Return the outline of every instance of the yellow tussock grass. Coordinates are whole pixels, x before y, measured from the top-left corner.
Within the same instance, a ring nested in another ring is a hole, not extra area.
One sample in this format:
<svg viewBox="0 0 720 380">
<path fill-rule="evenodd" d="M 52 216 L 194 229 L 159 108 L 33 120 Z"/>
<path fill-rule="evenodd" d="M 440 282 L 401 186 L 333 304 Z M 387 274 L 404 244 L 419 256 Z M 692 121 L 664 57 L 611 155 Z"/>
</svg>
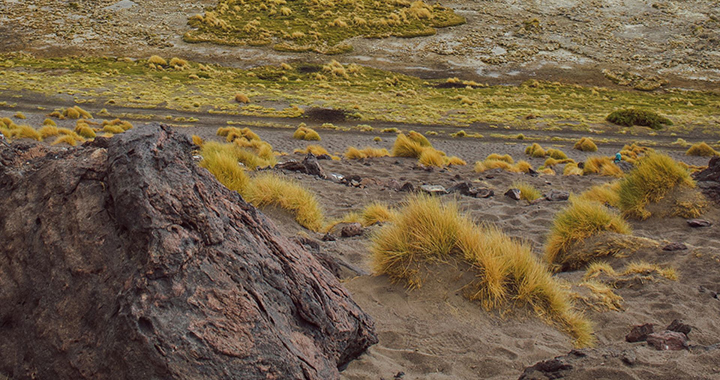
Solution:
<svg viewBox="0 0 720 380">
<path fill-rule="evenodd" d="M 42 127 L 38 130 L 38 131 L 42 137 L 42 139 L 47 139 L 48 137 L 57 136 L 59 133 L 58 127 L 50 125 L 46 125 Z"/>
<path fill-rule="evenodd" d="M 25 138 L 40 141 L 42 141 L 42 137 L 40 133 L 36 130 L 30 126 L 26 125 L 22 125 L 10 130 L 12 131 L 10 137 L 17 139 Z"/>
<path fill-rule="evenodd" d="M 57 126 L 57 125 L 52 119 L 46 118 L 43 122 L 43 126 Z"/>
<path fill-rule="evenodd" d="M 242 193 L 243 197 L 249 202 L 258 207 L 273 205 L 289 211 L 294 214 L 296 220 L 301 226 L 314 231 L 319 231 L 322 227 L 324 219 L 323 212 L 315 195 L 296 182 L 282 177 L 273 173 L 264 173 L 252 179 L 250 184 Z"/>
<path fill-rule="evenodd" d="M 209 142 L 204 144 L 201 150 L 201 154 L 203 158 L 199 165 L 212 173 L 218 181 L 231 190 L 241 192 L 249 184 L 249 179 L 240 163 L 233 147 L 229 144 L 222 144 L 215 142 Z"/>
<path fill-rule="evenodd" d="M 576 266 L 579 259 L 568 254 L 572 245 L 602 231 L 608 231 L 623 234 L 631 234 L 631 229 L 627 222 L 621 218 L 619 214 L 611 211 L 600 203 L 578 198 L 573 198 L 570 205 L 556 214 L 548 239 L 545 254 L 545 261 L 551 264 L 558 264 L 564 266 Z"/>
<path fill-rule="evenodd" d="M 463 166 L 467 165 L 467 162 L 458 157 L 454 156 L 452 156 L 447 158 L 447 165 L 459 166 Z"/>
<path fill-rule="evenodd" d="M 147 60 L 148 64 L 164 66 L 168 66 L 168 62 L 163 58 L 157 55 L 153 55 Z"/>
<path fill-rule="evenodd" d="M 594 201 L 603 204 L 608 204 L 614 207 L 618 207 L 619 203 L 619 198 L 618 191 L 620 183 L 621 182 L 616 181 L 594 186 L 579 195 L 577 198 L 588 201 Z"/>
<path fill-rule="evenodd" d="M 624 175 L 623 171 L 616 165 L 610 157 L 602 156 L 591 156 L 585 161 L 583 171 L 583 175 L 592 174 L 598 174 L 606 176 L 621 177 Z"/>
<path fill-rule="evenodd" d="M 511 187 L 515 188 L 520 190 L 520 198 L 528 201 L 531 202 L 541 197 L 542 195 L 540 191 L 529 183 L 522 181 L 518 182 L 514 182 Z"/>
<path fill-rule="evenodd" d="M 656 153 L 650 153 L 638 162 L 635 168 L 628 173 L 620 183 L 618 191 L 619 199 L 619 206 L 625 216 L 643 219 L 649 218 L 650 214 L 645 208 L 648 204 L 657 202 L 667 195 L 675 186 L 695 187 L 695 183 L 690 176 L 689 172 L 668 156 Z"/>
<path fill-rule="evenodd" d="M 395 217 L 395 213 L 389 209 L 387 205 L 383 203 L 379 202 L 373 202 L 368 205 L 362 210 L 361 217 L 361 223 L 365 226 L 375 225 L 374 224 L 387 222 L 393 220 Z"/>
<path fill-rule="evenodd" d="M 199 147 L 202 147 L 204 143 L 204 141 L 200 136 L 196 135 L 192 135 L 191 139 L 193 144 Z"/>
<path fill-rule="evenodd" d="M 130 122 L 121 120 L 122 119 L 113 119 L 115 120 L 108 121 L 106 120 L 102 122 L 102 127 L 108 126 L 119 127 L 124 131 L 126 131 L 133 128 L 133 126 Z"/>
<path fill-rule="evenodd" d="M 562 151 L 557 149 L 551 148 L 546 151 L 546 156 L 548 156 L 554 159 L 559 160 L 564 160 L 568 159 L 567 155 Z"/>
<path fill-rule="evenodd" d="M 592 343 L 592 329 L 590 323 L 580 314 L 573 310 L 570 296 L 555 280 L 545 267 L 533 254 L 529 246 L 511 239 L 495 227 L 487 226 L 478 226 L 468 217 L 460 213 L 455 202 L 444 203 L 439 199 L 424 195 L 415 195 L 408 198 L 406 206 L 399 210 L 397 217 L 371 238 L 372 263 L 375 273 L 388 275 L 393 282 L 399 282 L 410 288 L 422 287 L 424 275 L 422 271 L 429 263 L 446 261 L 452 256 L 468 263 L 477 274 L 474 281 L 465 286 L 467 298 L 479 301 L 487 309 L 499 307 L 510 300 L 531 305 L 538 314 L 558 323 L 575 337 L 577 346 L 586 346 Z"/>
<path fill-rule="evenodd" d="M 686 151 L 686 155 L 691 156 L 695 156 L 710 157 L 715 156 L 720 154 L 711 147 L 705 142 L 694 144 Z"/>
<path fill-rule="evenodd" d="M 246 103 L 244 104 L 250 103 L 250 101 L 249 97 L 245 94 L 241 93 L 237 93 L 235 96 L 235 101 L 239 103 Z"/>
<path fill-rule="evenodd" d="M 294 132 L 293 137 L 294 139 L 312 141 L 320 141 L 321 139 L 318 133 L 314 130 L 310 128 L 304 127 L 300 127 Z"/>
<path fill-rule="evenodd" d="M 15 118 L 23 120 L 27 118 L 26 117 L 23 113 L 18 111 L 14 115 Z"/>
<path fill-rule="evenodd" d="M 407 136 L 410 140 L 415 142 L 419 144 L 423 147 L 430 147 L 432 146 L 428 139 L 426 137 L 419 133 L 414 131 L 410 131 Z"/>
<path fill-rule="evenodd" d="M 323 155 L 330 155 L 326 149 L 319 145 L 308 145 L 306 148 L 302 149 L 298 149 L 294 150 L 294 153 L 299 154 L 306 154 L 311 153 L 316 156 Z M 338 157 L 330 156 L 334 159 Z"/>
<path fill-rule="evenodd" d="M 423 165 L 428 166 L 433 166 L 442 167 L 444 164 L 444 156 L 442 155 L 436 150 L 432 148 L 425 148 L 422 152 L 419 158 L 418 162 Z"/>
<path fill-rule="evenodd" d="M 612 310 L 613 311 L 621 311 L 625 309 L 622 307 L 623 298 L 615 293 L 612 287 L 604 283 L 593 280 L 588 280 L 580 283 L 578 286 L 587 288 L 590 292 L 590 295 L 586 301 L 589 306 L 598 311 Z"/>
<path fill-rule="evenodd" d="M 577 163 L 573 162 L 566 164 L 563 170 L 563 175 L 567 176 L 576 175 L 583 175 L 583 170 L 578 167 Z"/>
<path fill-rule="evenodd" d="M 585 137 L 584 137 L 574 144 L 573 148 L 584 152 L 596 152 L 598 148 L 596 144 L 594 143 L 592 139 Z"/>
<path fill-rule="evenodd" d="M 105 132 L 115 134 L 117 134 L 125 132 L 125 131 L 122 127 L 113 125 L 105 125 L 102 130 Z"/>
<path fill-rule="evenodd" d="M 77 140 L 70 135 L 63 135 L 59 137 L 51 144 L 55 145 L 63 143 L 72 146 L 76 146 L 77 144 Z"/>
<path fill-rule="evenodd" d="M 604 274 L 610 277 L 613 277 L 617 276 L 617 273 L 611 265 L 606 262 L 596 261 L 589 264 L 583 277 L 584 280 L 588 280 L 596 278 L 602 274 Z"/>
<path fill-rule="evenodd" d="M 380 149 L 376 148 L 368 147 L 363 148 L 362 150 L 354 147 L 348 147 L 344 155 L 345 159 L 362 159 L 370 157 L 385 157 L 389 156 L 389 152 L 385 149 Z"/>
<path fill-rule="evenodd" d="M 95 138 L 96 134 L 94 130 L 88 125 L 84 123 L 78 122 L 74 131 L 79 135 L 85 138 Z"/>
<path fill-rule="evenodd" d="M 392 149 L 392 156 L 397 157 L 404 157 L 419 158 L 422 153 L 425 149 L 421 144 L 417 142 L 412 140 L 404 134 L 400 133 L 397 137 Z"/>
<path fill-rule="evenodd" d="M 486 157 L 486 160 L 495 160 L 502 161 L 506 162 L 510 164 L 514 164 L 514 160 L 511 156 L 507 154 L 503 155 L 492 153 Z"/>
<path fill-rule="evenodd" d="M 544 149 L 537 143 L 533 143 L 533 144 L 529 146 L 525 149 L 525 153 L 531 156 L 531 157 L 540 158 L 545 157 L 546 153 Z"/>
<path fill-rule="evenodd" d="M 623 273 L 623 275 L 637 274 L 646 275 L 650 275 L 657 274 L 669 280 L 673 281 L 677 281 L 678 277 L 677 273 L 675 269 L 670 267 L 664 268 L 658 265 L 645 262 L 631 262 L 626 268 Z"/>
</svg>

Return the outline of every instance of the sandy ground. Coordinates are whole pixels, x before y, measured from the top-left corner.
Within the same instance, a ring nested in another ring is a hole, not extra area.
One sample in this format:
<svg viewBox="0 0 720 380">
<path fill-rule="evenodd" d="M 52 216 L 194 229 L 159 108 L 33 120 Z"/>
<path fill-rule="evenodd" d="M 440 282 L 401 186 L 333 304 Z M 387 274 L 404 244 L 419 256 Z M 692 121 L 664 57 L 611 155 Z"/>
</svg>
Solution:
<svg viewBox="0 0 720 380">
<path fill-rule="evenodd" d="M 529 1 L 502 0 L 498 1 L 441 1 L 467 19 L 467 24 L 439 30 L 437 35 L 423 38 L 373 40 L 357 38 L 350 41 L 355 51 L 334 58 L 346 63 L 352 62 L 429 77 L 458 76 L 490 83 L 517 83 L 530 77 L 588 84 L 613 85 L 601 75 L 603 69 L 667 78 L 673 86 L 707 88 L 715 86 L 720 77 L 720 11 L 713 1 L 689 0 L 674 1 L 612 0 L 579 1 L 575 0 Z M 0 52 L 23 50 L 45 55 L 86 54 L 143 57 L 153 54 L 174 55 L 201 61 L 216 62 L 243 67 L 294 61 L 326 62 L 330 57 L 313 54 L 291 54 L 277 52 L 269 48 L 234 47 L 183 43 L 182 36 L 188 29 L 187 18 L 216 3 L 210 0 L 188 2 L 165 0 L 121 0 L 77 1 L 73 7 L 67 2 L 44 0 L 24 1 L 8 0 L 0 3 Z M 524 24 L 535 20 L 538 26 L 529 30 Z"/>
<path fill-rule="evenodd" d="M 517 379 L 525 366 L 569 352 L 573 344 L 569 337 L 524 309 L 487 312 L 462 296 L 462 277 L 469 275 L 462 264 L 450 263 L 429 268 L 425 284 L 421 289 L 410 291 L 390 282 L 386 276 L 372 276 L 368 252 L 369 236 L 380 227 L 369 227 L 363 237 L 337 239 L 333 242 L 319 242 L 321 250 L 345 264 L 344 282 L 362 308 L 375 318 L 380 342 L 357 360 L 353 361 L 343 373 L 344 379 L 390 379 L 399 374 L 405 379 Z M 632 261 L 642 260 L 676 268 L 680 277 L 678 281 L 659 279 L 634 283 L 616 290 L 624 299 L 622 311 L 586 311 L 595 325 L 598 347 L 586 351 L 589 356 L 605 359 L 590 361 L 570 379 L 712 379 L 720 376 L 720 352 L 714 344 L 720 342 L 720 324 L 715 316 L 720 315 L 720 300 L 712 296 L 720 290 L 720 213 L 716 206 L 703 216 L 716 223 L 708 229 L 691 229 L 682 218 L 651 219 L 632 223 L 634 235 L 670 242 L 684 242 L 690 250 L 669 253 L 658 249 L 645 250 L 629 258 L 610 260 L 614 266 L 621 267 Z M 543 202 L 533 205 L 512 200 L 501 195 L 517 181 L 526 181 L 544 192 L 554 189 L 578 193 L 611 179 L 598 176 L 573 177 L 553 176 L 530 177 L 522 174 L 500 173 L 473 173 L 471 167 L 458 167 L 430 172 L 414 170 L 415 160 L 389 157 L 356 161 L 320 161 L 326 172 L 375 180 L 375 184 L 362 188 L 354 188 L 296 173 L 286 173 L 315 192 L 330 218 L 339 217 L 350 211 L 357 211 L 370 202 L 379 200 L 398 206 L 407 194 L 386 189 L 384 184 L 393 179 L 403 183 L 442 185 L 448 187 L 460 181 L 471 181 L 494 190 L 496 195 L 486 200 L 450 195 L 475 221 L 493 223 L 511 236 L 527 241 L 539 256 L 544 252 L 545 239 L 554 216 L 567 202 Z M 691 351 L 658 352 L 642 343 L 626 343 L 623 338 L 636 324 L 653 323 L 660 329 L 677 318 L 694 327 L 690 337 Z M 469 161 L 493 152 L 511 154 L 517 159 L 524 159 L 524 144 L 480 143 L 470 140 L 431 139 L 435 146 Z M 309 144 L 288 138 L 292 131 L 258 130 L 259 135 L 278 149 L 289 151 Z M 324 134 L 320 145 L 328 147 L 370 144 L 368 136 Z M 277 210 L 265 210 L 289 237 L 307 233 L 293 221 L 292 217 Z M 584 272 L 569 272 L 558 276 L 572 283 L 578 283 Z M 563 148 L 573 158 L 582 161 L 588 154 Z M 623 364 L 622 357 L 635 357 L 633 365 Z M 184 133 L 204 133 L 195 128 L 179 130 Z M 692 158 L 691 163 L 701 164 L 708 159 Z M 309 232 L 310 236 L 319 241 L 322 235 Z M 301 155 L 290 155 L 284 159 L 302 159 Z M 668 152 L 679 159 L 686 158 L 674 152 Z M 390 146 L 390 138 L 380 145 Z M 536 166 L 540 160 L 529 160 Z"/>
</svg>

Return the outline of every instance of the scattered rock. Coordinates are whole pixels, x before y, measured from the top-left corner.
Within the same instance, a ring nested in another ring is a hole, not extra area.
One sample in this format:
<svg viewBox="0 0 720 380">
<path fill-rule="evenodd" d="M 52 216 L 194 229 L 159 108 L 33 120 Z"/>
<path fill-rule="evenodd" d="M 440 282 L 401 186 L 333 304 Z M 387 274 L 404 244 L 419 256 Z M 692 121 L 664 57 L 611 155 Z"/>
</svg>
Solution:
<svg viewBox="0 0 720 380">
<path fill-rule="evenodd" d="M 622 352 L 621 356 L 621 360 L 626 364 L 631 366 L 635 364 L 637 360 L 637 358 L 636 354 L 634 350 L 626 350 Z"/>
<path fill-rule="evenodd" d="M 476 198 L 488 198 L 494 196 L 494 191 L 490 189 L 486 188 L 478 188 L 475 195 Z"/>
<path fill-rule="evenodd" d="M 412 170 L 423 170 L 428 172 L 432 172 L 436 169 L 435 168 L 434 166 L 426 166 L 422 164 L 416 163 L 412 168 Z"/>
<path fill-rule="evenodd" d="M 687 341 L 687 337 L 684 333 L 666 330 L 665 331 L 656 333 L 649 334 L 647 337 L 647 344 L 659 350 L 682 350 L 688 348 Z"/>
<path fill-rule="evenodd" d="M 321 240 L 326 242 L 331 241 L 336 241 L 336 240 L 335 236 L 328 232 L 323 236 Z"/>
<path fill-rule="evenodd" d="M 331 156 L 328 154 L 321 154 L 316 157 L 318 161 L 319 160 L 332 160 L 332 156 Z"/>
<path fill-rule="evenodd" d="M 401 186 L 399 190 L 401 192 L 415 192 L 415 187 L 411 182 L 407 182 Z"/>
<path fill-rule="evenodd" d="M 654 329 L 653 324 L 647 323 L 642 325 L 634 326 L 629 334 L 625 336 L 626 341 L 631 343 L 643 341 L 646 341 L 649 334 L 652 334 Z"/>
<path fill-rule="evenodd" d="M 662 248 L 665 251 L 672 251 L 687 250 L 687 246 L 685 244 L 678 242 L 674 242 L 666 245 Z"/>
<path fill-rule="evenodd" d="M 344 237 L 350 237 L 359 236 L 363 234 L 364 230 L 361 224 L 359 223 L 350 223 L 346 225 L 344 225 L 341 229 L 341 236 Z"/>
<path fill-rule="evenodd" d="M 520 200 L 521 198 L 521 193 L 519 189 L 509 189 L 504 195 L 514 200 Z"/>
<path fill-rule="evenodd" d="M 693 175 L 694 179 L 699 182 L 708 181 L 716 182 L 720 182 L 720 156 L 715 156 L 710 159 L 707 168 Z"/>
<path fill-rule="evenodd" d="M 305 166 L 307 174 L 312 175 L 318 176 L 319 178 L 326 179 L 327 177 L 324 171 L 318 162 L 317 158 L 312 153 L 308 153 L 303 161 L 303 165 Z"/>
<path fill-rule="evenodd" d="M 556 379 L 564 377 L 561 371 L 571 370 L 573 366 L 558 359 L 551 359 L 539 362 L 532 366 L 525 369 L 519 380 L 548 379 Z"/>
<path fill-rule="evenodd" d="M 626 173 L 630 171 L 634 168 L 634 165 L 632 163 L 625 161 L 621 161 L 616 163 L 615 163 L 622 171 Z"/>
<path fill-rule="evenodd" d="M 532 177 L 538 177 L 539 175 L 539 173 L 533 169 L 531 167 L 526 174 Z"/>
<path fill-rule="evenodd" d="M 0 165 L 0 206 L 3 258 L 0 262 L 0 277 L 0 325 L 0 369 L 12 378 L 35 377 L 43 379 L 97 378 L 150 378 L 257 379 L 269 376 L 282 379 L 339 379 L 339 369 L 377 341 L 371 318 L 353 301 L 347 289 L 306 250 L 286 239 L 264 215 L 193 162 L 190 138 L 156 124 L 130 130 L 107 141 L 92 142 L 52 155 L 38 157 L 16 166 Z M 97 147 L 107 142 L 107 149 Z"/>
<path fill-rule="evenodd" d="M 438 195 L 447 194 L 448 192 L 443 186 L 439 185 L 421 185 L 420 187 L 421 191 L 422 191 L 431 195 Z"/>
<path fill-rule="evenodd" d="M 545 199 L 549 201 L 565 201 L 569 199 L 569 192 L 560 190 L 552 190 L 545 195 Z"/>
<path fill-rule="evenodd" d="M 689 337 L 689 333 L 693 330 L 692 329 L 689 325 L 682 323 L 680 320 L 676 319 L 671 322 L 671 324 L 665 329 L 667 330 L 682 333 Z"/>
<path fill-rule="evenodd" d="M 473 186 L 468 182 L 461 182 L 454 185 L 447 189 L 448 194 L 449 193 L 459 193 L 462 195 L 469 196 L 473 196 L 476 194 L 473 190 Z"/>
<path fill-rule="evenodd" d="M 335 173 L 331 173 L 328 175 L 328 179 L 336 183 L 343 183 L 344 176 L 340 174 Z"/>
<path fill-rule="evenodd" d="M 708 227 L 712 226 L 712 222 L 702 219 L 689 219 L 691 220 L 687 220 L 687 224 L 691 227 L 696 228 L 704 227 Z"/>
<path fill-rule="evenodd" d="M 276 166 L 277 169 L 307 173 L 305 166 L 300 162 L 296 160 L 290 160 L 285 162 L 279 163 Z"/>
</svg>

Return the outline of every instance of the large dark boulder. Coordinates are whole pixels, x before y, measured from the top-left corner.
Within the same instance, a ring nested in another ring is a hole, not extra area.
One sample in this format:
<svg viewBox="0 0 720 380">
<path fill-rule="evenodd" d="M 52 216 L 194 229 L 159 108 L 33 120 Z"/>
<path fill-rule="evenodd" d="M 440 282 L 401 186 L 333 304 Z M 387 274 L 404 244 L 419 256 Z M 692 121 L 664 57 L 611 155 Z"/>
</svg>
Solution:
<svg viewBox="0 0 720 380">
<path fill-rule="evenodd" d="M 698 186 L 706 196 L 720 206 L 720 156 L 716 156 L 711 158 L 708 164 L 708 168 L 694 174 L 693 176 L 696 181 Z"/>
<path fill-rule="evenodd" d="M 163 126 L 152 125 L 67 150 L 33 145 L 0 147 L 0 368 L 0 374 L 15 379 L 174 379 L 178 378 L 229 379 L 339 379 L 338 369 L 377 341 L 372 320 L 354 302 L 345 288 L 304 249 L 282 237 L 273 224 L 237 194 L 223 187 L 205 170 L 193 165 L 191 141 Z"/>
</svg>

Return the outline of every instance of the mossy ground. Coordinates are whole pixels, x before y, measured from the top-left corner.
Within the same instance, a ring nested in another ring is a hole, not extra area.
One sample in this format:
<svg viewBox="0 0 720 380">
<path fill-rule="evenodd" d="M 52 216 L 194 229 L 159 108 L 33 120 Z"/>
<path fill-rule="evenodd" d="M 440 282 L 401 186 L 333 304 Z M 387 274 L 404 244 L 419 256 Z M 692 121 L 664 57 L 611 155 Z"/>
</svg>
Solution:
<svg viewBox="0 0 720 380">
<path fill-rule="evenodd" d="M 435 28 L 464 24 L 465 19 L 439 4 L 430 5 L 420 1 L 411 2 L 407 0 L 381 1 L 367 0 L 308 0 L 294 1 L 276 0 L 268 2 L 261 0 L 220 0 L 216 6 L 208 9 L 204 14 L 191 17 L 188 24 L 194 28 L 182 37 L 187 42 L 210 42 L 227 45 L 248 45 L 257 46 L 273 44 L 276 50 L 289 51 L 313 51 L 325 54 L 335 54 L 351 50 L 352 46 L 342 43 L 347 39 L 359 36 L 371 38 L 395 37 L 414 37 L 436 34 Z"/>
<path fill-rule="evenodd" d="M 532 129 L 548 131 L 575 130 L 603 133 L 603 128 L 618 129 L 605 121 L 605 117 L 611 109 L 629 106 L 639 109 L 662 109 L 675 123 L 660 133 L 701 133 L 717 137 L 720 120 L 720 91 L 686 91 L 674 89 L 651 93 L 533 81 L 517 86 L 468 86 L 460 88 L 444 88 L 440 85 L 447 80 L 429 80 L 357 65 L 342 65 L 336 62 L 325 65 L 301 64 L 259 67 L 247 70 L 189 62 L 181 67 L 150 66 L 147 60 L 136 60 L 108 58 L 66 58 L 40 59 L 27 55 L 0 55 L 0 94 L 15 95 L 20 91 L 72 99 L 91 108 L 120 107 L 155 109 L 170 113 L 174 110 L 204 114 L 235 116 L 299 117 L 305 108 L 320 104 L 328 108 L 348 110 L 352 118 L 362 123 L 389 122 L 454 125 L 466 128 L 476 123 L 494 127 Z M 253 99 L 251 104 L 237 103 L 234 96 L 241 92 Z M 457 100 L 459 95 L 473 100 L 472 104 Z M 528 120 L 524 117 L 532 113 L 536 118 Z M 629 135 L 637 132 L 630 128 Z"/>
</svg>

